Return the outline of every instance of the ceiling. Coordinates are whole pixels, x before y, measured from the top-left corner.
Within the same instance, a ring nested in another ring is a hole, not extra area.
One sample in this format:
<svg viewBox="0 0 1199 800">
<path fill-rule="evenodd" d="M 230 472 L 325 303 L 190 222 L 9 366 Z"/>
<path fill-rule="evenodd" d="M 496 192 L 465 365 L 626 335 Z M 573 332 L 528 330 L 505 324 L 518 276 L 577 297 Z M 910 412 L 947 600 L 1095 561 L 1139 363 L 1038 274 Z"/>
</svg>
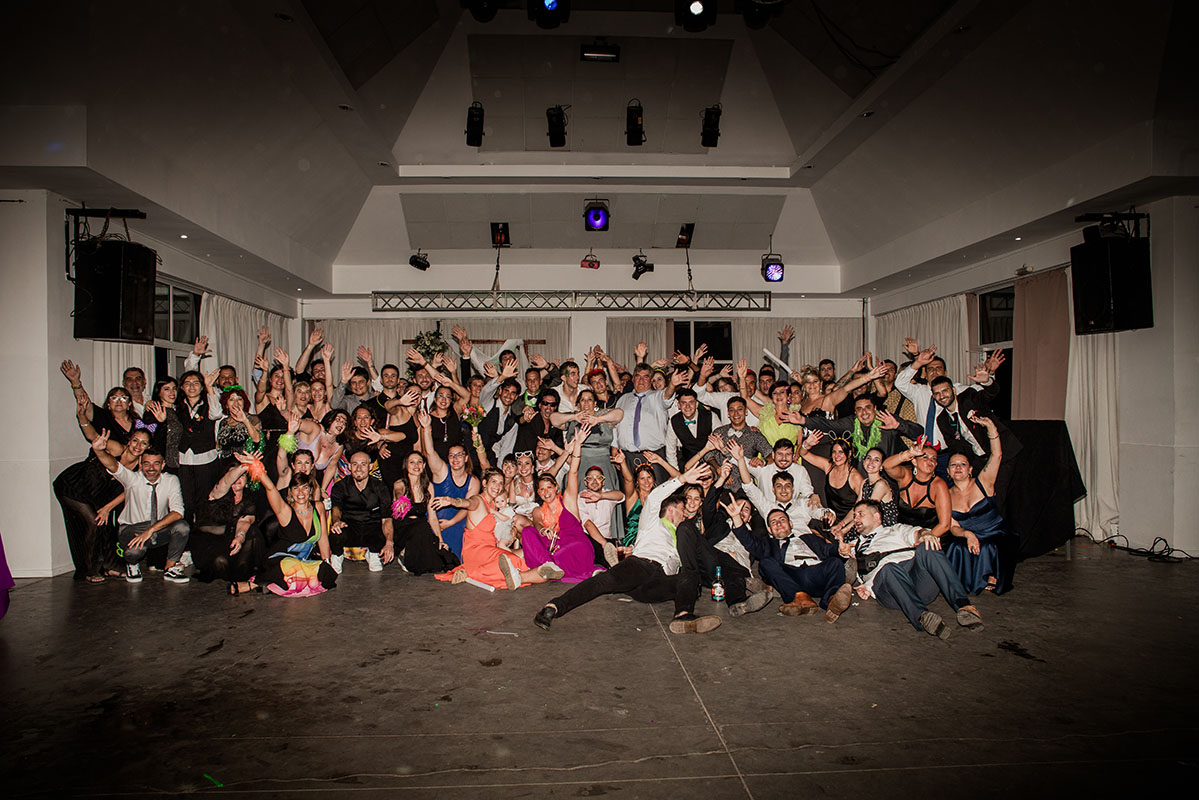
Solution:
<svg viewBox="0 0 1199 800">
<path fill-rule="evenodd" d="M 731 0 L 720 2 L 716 24 L 696 34 L 678 28 L 670 0 L 574 0 L 570 22 L 546 31 L 529 22 L 522 2 L 504 1 L 492 22 L 476 22 L 458 0 L 282 0 L 194 5 L 132 0 L 118 7 L 90 0 L 65 17 L 46 4 L 14 5 L 9 29 L 25 32 L 0 53 L 0 187 L 50 189 L 91 207 L 136 204 L 152 212 L 143 229 L 164 241 L 189 232 L 180 248 L 264 286 L 301 284 L 307 296 L 328 296 L 359 267 L 406 264 L 411 248 L 454 253 L 444 262 L 489 264 L 489 221 L 509 221 L 515 245 L 509 258 L 577 264 L 581 249 L 672 248 L 681 222 L 696 222 L 694 245 L 711 262 L 752 277 L 770 241 L 796 267 L 838 265 L 842 297 L 884 290 L 915 276 L 927 279 L 1015 244 L 1072 230 L 1073 211 L 1104 202 L 1140 203 L 1193 184 L 1196 110 L 1188 32 L 1199 28 L 1199 4 L 1162 1 L 1130 13 L 1112 0 L 987 3 L 982 0 L 790 0 L 763 29 L 748 29 Z M 585 233 L 580 219 L 585 200 L 608 198 L 614 218 L 609 233 Z M 624 143 L 624 109 L 633 97 L 644 105 L 646 142 L 637 148 Z M 617 64 L 581 63 L 578 47 L 601 37 L 622 47 Z M 465 146 L 465 109 L 478 100 L 487 112 L 483 147 Z M 715 102 L 723 107 L 718 148 L 699 145 L 700 115 Z M 567 146 L 548 147 L 545 109 L 567 106 Z M 806 291 L 789 277 L 781 291 Z"/>
</svg>

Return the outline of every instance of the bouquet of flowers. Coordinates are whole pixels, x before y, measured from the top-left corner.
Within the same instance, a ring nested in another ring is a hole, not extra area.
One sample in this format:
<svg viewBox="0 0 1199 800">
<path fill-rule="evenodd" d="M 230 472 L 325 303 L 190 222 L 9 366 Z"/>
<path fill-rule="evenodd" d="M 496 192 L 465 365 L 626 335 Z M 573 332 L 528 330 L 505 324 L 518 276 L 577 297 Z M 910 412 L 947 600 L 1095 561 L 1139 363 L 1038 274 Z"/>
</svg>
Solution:
<svg viewBox="0 0 1199 800">
<path fill-rule="evenodd" d="M 393 519 L 401 519 L 407 516 L 412 507 L 412 502 L 406 495 L 402 495 L 393 502 L 392 515 Z"/>
<path fill-rule="evenodd" d="M 486 416 L 486 411 L 480 406 L 466 406 L 463 410 L 461 419 L 473 428 L 477 428 Z"/>
</svg>

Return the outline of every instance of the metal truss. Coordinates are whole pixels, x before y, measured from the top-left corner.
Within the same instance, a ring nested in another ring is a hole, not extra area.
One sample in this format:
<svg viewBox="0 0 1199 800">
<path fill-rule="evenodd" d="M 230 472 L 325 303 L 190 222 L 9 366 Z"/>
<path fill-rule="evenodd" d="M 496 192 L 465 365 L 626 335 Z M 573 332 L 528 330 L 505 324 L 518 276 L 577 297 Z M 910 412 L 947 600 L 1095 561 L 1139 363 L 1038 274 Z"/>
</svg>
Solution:
<svg viewBox="0 0 1199 800">
<path fill-rule="evenodd" d="M 398 311 L 519 311 L 523 312 L 582 311 L 719 311 L 738 310 L 771 311 L 771 292 L 703 292 L 675 291 L 620 292 L 608 291 L 535 291 L 518 291 L 372 292 L 372 310 L 377 312 Z"/>
</svg>

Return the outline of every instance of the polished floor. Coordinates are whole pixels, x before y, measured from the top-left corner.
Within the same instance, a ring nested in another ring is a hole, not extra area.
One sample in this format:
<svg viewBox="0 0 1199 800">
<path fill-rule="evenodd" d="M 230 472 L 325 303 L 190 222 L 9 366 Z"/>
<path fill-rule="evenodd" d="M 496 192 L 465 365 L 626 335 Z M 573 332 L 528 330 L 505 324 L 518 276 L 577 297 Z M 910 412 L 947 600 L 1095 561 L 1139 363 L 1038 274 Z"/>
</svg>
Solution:
<svg viewBox="0 0 1199 800">
<path fill-rule="evenodd" d="M 3 797 L 192 794 L 257 797 L 523 797 L 732 798 L 895 797 L 1146 796 L 1152 788 L 1193 787 L 1199 774 L 1196 674 L 1199 659 L 1199 564 L 1158 564 L 1078 540 L 1071 561 L 1061 551 L 1022 565 L 1012 594 L 978 598 L 987 626 L 979 633 L 956 628 L 947 642 L 914 631 L 897 613 L 863 602 L 830 626 L 819 617 L 787 618 L 770 609 L 737 620 L 701 597 L 699 610 L 716 608 L 726 624 L 708 635 L 676 636 L 666 630 L 671 608 L 603 598 L 539 631 L 530 619 L 557 588 L 539 586 L 495 594 L 349 563 L 336 591 L 311 599 L 223 595 L 217 585 L 113 582 L 93 587 L 64 578 L 20 581 L 0 630 L 0 695 L 5 743 L 0 753 L 0 793 Z"/>
</svg>

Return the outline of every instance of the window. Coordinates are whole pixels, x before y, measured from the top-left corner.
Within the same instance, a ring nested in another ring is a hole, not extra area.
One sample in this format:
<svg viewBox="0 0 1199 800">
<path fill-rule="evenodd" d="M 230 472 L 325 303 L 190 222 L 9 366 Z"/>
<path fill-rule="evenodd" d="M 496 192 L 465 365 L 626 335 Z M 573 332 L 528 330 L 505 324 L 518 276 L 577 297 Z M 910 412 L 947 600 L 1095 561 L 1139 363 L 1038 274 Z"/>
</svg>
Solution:
<svg viewBox="0 0 1199 800">
<path fill-rule="evenodd" d="M 714 357 L 718 371 L 724 365 L 732 363 L 733 354 L 732 347 L 731 322 L 710 320 L 677 320 L 673 322 L 674 336 L 674 348 L 691 356 L 702 343 L 707 345 L 707 355 Z"/>
<path fill-rule="evenodd" d="M 155 381 L 170 375 L 177 378 L 184 371 L 183 362 L 192 349 L 198 333 L 201 295 L 185 287 L 159 281 L 155 287 L 154 314 Z"/>
<path fill-rule="evenodd" d="M 991 403 L 993 409 L 1000 418 L 1007 419 L 1011 417 L 1011 405 L 1014 316 L 1015 297 L 1014 286 L 1009 285 L 979 294 L 977 298 L 978 306 L 978 339 L 979 351 L 974 354 L 979 361 L 993 350 L 1002 350 L 1007 358 L 994 376 L 998 386 L 998 393 Z"/>
</svg>

